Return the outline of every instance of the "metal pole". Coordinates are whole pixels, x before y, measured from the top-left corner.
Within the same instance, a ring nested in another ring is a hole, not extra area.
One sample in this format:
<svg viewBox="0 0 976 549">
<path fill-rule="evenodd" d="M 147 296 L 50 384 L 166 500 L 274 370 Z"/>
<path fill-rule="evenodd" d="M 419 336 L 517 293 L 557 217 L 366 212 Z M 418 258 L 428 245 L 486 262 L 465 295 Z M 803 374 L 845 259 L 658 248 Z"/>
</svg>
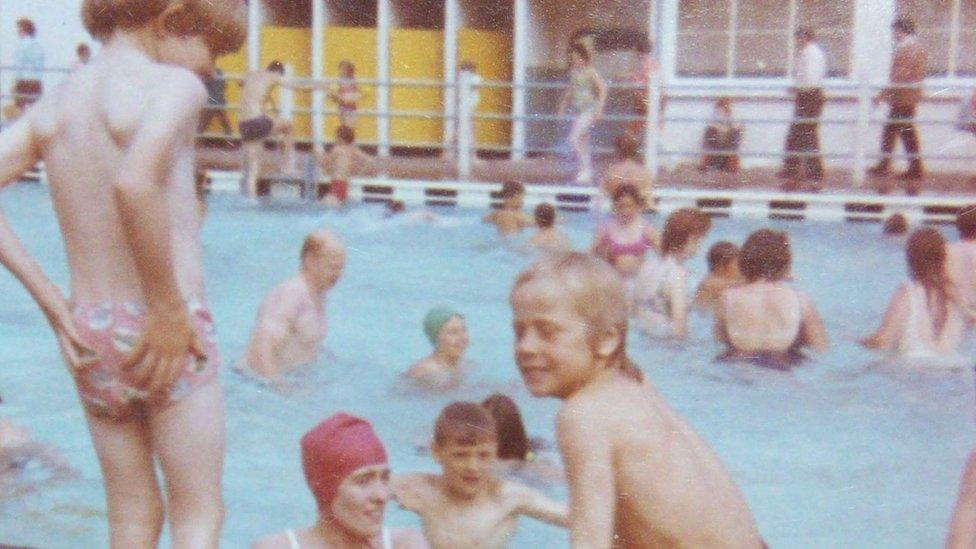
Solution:
<svg viewBox="0 0 976 549">
<path fill-rule="evenodd" d="M 472 140 L 473 132 L 473 121 L 468 107 L 471 103 L 473 90 L 473 75 L 468 71 L 463 71 L 459 74 L 458 129 L 458 163 L 459 179 L 464 180 L 469 180 L 471 175 L 473 146 Z"/>
<path fill-rule="evenodd" d="M 377 78 L 382 81 L 387 82 L 390 77 L 389 46 L 391 22 L 392 17 L 390 0 L 378 0 L 377 11 Z M 390 155 L 390 117 L 377 118 L 377 131 L 378 151 L 379 155 L 385 157 Z M 388 112 L 390 108 L 390 90 L 388 82 L 376 87 L 377 110 L 381 112 Z"/>
<path fill-rule="evenodd" d="M 261 33 L 262 16 L 261 7 L 261 1 L 253 0 L 248 3 L 249 15 L 248 13 L 247 41 L 248 47 L 247 51 L 248 67 L 249 71 L 258 71 L 260 67 Z"/>
<path fill-rule="evenodd" d="M 645 118 L 645 166 L 656 179 L 659 169 L 659 116 L 661 100 L 661 88 L 658 74 L 652 71 L 649 75 L 647 83 L 648 103 Z"/>
<path fill-rule="evenodd" d="M 513 9 L 514 15 L 512 79 L 515 86 L 512 90 L 512 114 L 516 117 L 511 124 L 511 158 L 515 160 L 523 160 L 526 140 L 526 126 L 524 117 L 526 113 L 526 93 L 527 59 L 530 21 L 528 0 L 515 0 Z"/>
<path fill-rule="evenodd" d="M 449 147 L 454 128 L 456 128 L 456 120 L 452 117 L 457 113 L 456 80 L 458 60 L 457 56 L 458 44 L 458 33 L 460 22 L 458 0 L 446 0 L 444 10 L 444 40 L 443 47 L 444 53 L 443 68 L 445 87 L 442 88 L 443 100 L 442 141 L 445 147 Z"/>
<path fill-rule="evenodd" d="M 866 75 L 862 72 L 859 76 L 858 84 L 857 109 L 857 122 L 855 133 L 853 172 L 852 177 L 856 187 L 863 186 L 865 179 L 867 142 L 869 130 L 871 107 L 871 92 Z"/>
<path fill-rule="evenodd" d="M 326 16 L 325 11 L 325 0 L 312 0 L 312 40 L 311 44 L 312 78 L 320 81 L 324 76 L 324 37 Z M 312 130 L 313 148 L 319 151 L 324 141 L 324 129 L 325 119 L 323 111 L 325 95 L 322 90 L 317 89 L 312 92 Z"/>
</svg>

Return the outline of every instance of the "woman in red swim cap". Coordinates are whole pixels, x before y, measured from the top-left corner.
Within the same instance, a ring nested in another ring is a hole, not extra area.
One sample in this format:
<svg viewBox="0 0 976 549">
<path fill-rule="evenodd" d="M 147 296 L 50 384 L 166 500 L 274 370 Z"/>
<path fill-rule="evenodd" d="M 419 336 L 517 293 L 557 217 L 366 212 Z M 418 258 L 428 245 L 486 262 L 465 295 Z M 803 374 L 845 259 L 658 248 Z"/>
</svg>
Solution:
<svg viewBox="0 0 976 549">
<path fill-rule="evenodd" d="M 344 413 L 337 413 L 318 424 L 301 438 L 302 463 L 307 483 L 318 505 L 318 518 L 312 525 L 301 529 L 290 529 L 263 538 L 254 543 L 253 549 L 290 549 L 313 548 L 346 549 L 363 548 L 404 549 L 427 548 L 426 540 L 417 532 L 407 530 L 395 531 L 383 526 L 384 509 L 391 496 L 389 485 L 390 474 L 385 448 L 367 421 Z"/>
</svg>

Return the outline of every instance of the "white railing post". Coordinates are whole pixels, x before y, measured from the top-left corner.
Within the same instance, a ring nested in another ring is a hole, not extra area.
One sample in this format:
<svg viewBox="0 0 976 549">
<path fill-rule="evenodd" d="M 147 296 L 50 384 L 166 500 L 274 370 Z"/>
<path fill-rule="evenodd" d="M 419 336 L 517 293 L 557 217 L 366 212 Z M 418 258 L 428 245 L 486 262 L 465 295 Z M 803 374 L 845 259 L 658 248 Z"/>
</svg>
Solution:
<svg viewBox="0 0 976 549">
<path fill-rule="evenodd" d="M 869 130 L 871 106 L 871 92 L 866 75 L 862 72 L 858 81 L 857 94 L 857 113 L 856 126 L 854 134 L 855 141 L 854 146 L 853 171 L 852 177 L 855 187 L 860 187 L 864 184 L 867 166 L 867 143 Z"/>
<path fill-rule="evenodd" d="M 459 177 L 462 180 L 468 180 L 471 175 L 473 146 L 473 109 L 468 109 L 473 99 L 472 94 L 473 74 L 469 71 L 460 71 L 458 79 L 458 106 L 456 110 L 457 122 L 457 144 L 458 150 L 457 157 Z"/>
<path fill-rule="evenodd" d="M 644 138 L 645 144 L 645 167 L 657 178 L 660 163 L 659 152 L 659 138 L 660 108 L 662 92 L 660 82 L 660 78 L 656 71 L 651 71 L 648 78 L 646 91 L 648 99 L 645 116 Z"/>
</svg>

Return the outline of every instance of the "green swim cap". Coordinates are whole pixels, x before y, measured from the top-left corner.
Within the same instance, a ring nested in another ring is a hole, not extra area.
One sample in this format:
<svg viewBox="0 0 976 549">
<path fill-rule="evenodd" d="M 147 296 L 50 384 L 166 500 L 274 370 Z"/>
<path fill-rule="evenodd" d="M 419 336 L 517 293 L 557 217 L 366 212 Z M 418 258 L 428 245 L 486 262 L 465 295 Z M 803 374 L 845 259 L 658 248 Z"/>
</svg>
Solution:
<svg viewBox="0 0 976 549">
<path fill-rule="evenodd" d="M 439 332 L 445 323 L 455 316 L 462 317 L 462 315 L 453 308 L 446 306 L 441 306 L 431 309 L 426 315 L 423 322 L 423 330 L 431 344 L 436 346 L 437 338 Z"/>
</svg>

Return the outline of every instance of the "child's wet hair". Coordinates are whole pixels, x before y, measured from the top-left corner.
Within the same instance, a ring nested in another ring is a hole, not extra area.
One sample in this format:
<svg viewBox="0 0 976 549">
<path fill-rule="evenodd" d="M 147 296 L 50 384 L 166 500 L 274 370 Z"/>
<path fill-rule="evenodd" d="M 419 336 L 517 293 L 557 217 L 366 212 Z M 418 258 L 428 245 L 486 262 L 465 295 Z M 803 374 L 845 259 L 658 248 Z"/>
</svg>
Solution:
<svg viewBox="0 0 976 549">
<path fill-rule="evenodd" d="M 521 414 L 517 405 L 512 399 L 500 393 L 490 395 L 480 404 L 490 413 L 496 423 L 498 444 L 498 459 L 525 461 L 530 453 L 530 445 Z"/>
<path fill-rule="evenodd" d="M 639 381 L 643 380 L 643 374 L 627 355 L 626 344 L 629 304 L 623 282 L 618 273 L 606 262 L 589 254 L 569 252 L 543 258 L 522 271 L 516 279 L 510 297 L 510 302 L 520 288 L 532 282 L 551 281 L 561 289 L 565 297 L 572 300 L 578 316 L 584 320 L 591 345 L 596 345 L 597 339 L 611 330 L 616 330 L 621 344 L 608 356 L 608 365 L 619 370 L 629 377 Z"/>
<path fill-rule="evenodd" d="M 725 241 L 721 241 L 712 245 L 709 249 L 707 255 L 707 259 L 708 269 L 710 273 L 714 273 L 720 268 L 724 267 L 730 264 L 738 258 L 740 251 L 738 246 L 731 242 Z"/>
<path fill-rule="evenodd" d="M 355 140 L 355 132 L 353 128 L 345 125 L 342 125 L 337 128 L 336 133 L 336 139 L 345 144 L 352 144 Z"/>
<path fill-rule="evenodd" d="M 692 208 L 682 208 L 670 214 L 665 223 L 661 238 L 661 252 L 662 256 L 682 250 L 693 237 L 702 237 L 710 230 L 711 224 L 710 218 L 698 209 Z"/>
<path fill-rule="evenodd" d="M 215 57 L 239 50 L 246 38 L 246 23 L 247 9 L 245 3 L 239 0 L 83 0 L 81 11 L 84 26 L 93 37 L 100 41 L 106 41 L 118 30 L 135 30 L 150 24 L 172 6 L 182 6 L 181 10 L 173 12 L 164 23 L 166 29 L 176 35 L 189 36 L 203 36 Z"/>
<path fill-rule="evenodd" d="M 908 222 L 904 214 L 896 213 L 888 217 L 883 224 L 883 234 L 888 235 L 902 235 L 908 232 Z"/>
<path fill-rule="evenodd" d="M 506 181 L 503 186 L 499 196 L 503 199 L 508 199 L 525 193 L 524 185 L 516 181 Z"/>
<path fill-rule="evenodd" d="M 752 282 L 762 279 L 773 281 L 781 280 L 789 273 L 791 264 L 791 253 L 789 239 L 786 233 L 769 229 L 760 229 L 750 234 L 742 247 L 739 257 L 740 271 L 748 282 Z"/>
<path fill-rule="evenodd" d="M 976 239 L 976 204 L 964 206 L 956 218 L 956 227 L 961 238 L 967 240 Z"/>
<path fill-rule="evenodd" d="M 556 212 L 554 206 L 548 203 L 539 203 L 534 210 L 534 218 L 537 226 L 541 228 L 549 228 L 553 226 L 555 222 Z"/>
<path fill-rule="evenodd" d="M 474 402 L 458 401 L 450 404 L 443 408 L 435 421 L 434 430 L 434 442 L 438 447 L 448 444 L 465 445 L 475 445 L 487 442 L 497 442 L 497 428 L 494 418 L 485 408 Z"/>
</svg>

